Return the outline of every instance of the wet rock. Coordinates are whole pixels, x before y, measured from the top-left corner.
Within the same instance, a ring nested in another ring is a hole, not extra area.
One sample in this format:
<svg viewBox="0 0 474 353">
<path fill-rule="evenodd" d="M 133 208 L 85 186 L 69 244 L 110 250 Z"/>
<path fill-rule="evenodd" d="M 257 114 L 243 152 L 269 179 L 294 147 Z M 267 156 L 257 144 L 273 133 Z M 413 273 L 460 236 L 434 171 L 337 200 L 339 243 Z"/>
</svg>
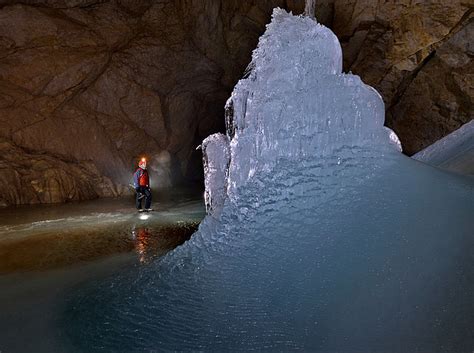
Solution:
<svg viewBox="0 0 474 353">
<path fill-rule="evenodd" d="M 472 59 L 474 52 L 472 45 L 472 38 L 474 38 L 474 22 L 471 21 L 448 39 L 429 57 L 425 61 L 424 65 L 407 87 L 404 93 L 390 109 L 390 116 L 393 127 L 401 134 L 406 150 L 410 153 L 416 152 L 447 135 L 473 119 L 474 95 L 474 63 Z"/>
<path fill-rule="evenodd" d="M 326 23 L 333 29 L 340 39 L 343 47 L 345 69 L 361 76 L 364 81 L 378 90 L 384 98 L 387 112 L 386 124 L 393 128 L 401 140 L 405 152 L 409 154 L 415 153 L 456 129 L 473 118 L 472 89 L 474 85 L 472 61 L 472 25 L 473 2 L 459 0 L 447 1 L 436 0 L 418 1 L 408 1 L 333 0 L 321 3 L 326 14 Z"/>
<path fill-rule="evenodd" d="M 54 203 L 91 199 L 108 196 L 118 196 L 126 192 L 126 189 L 115 186 L 109 178 L 102 176 L 93 163 L 68 161 L 46 154 L 28 152 L 16 146 L 5 140 L 0 140 L 0 204 L 8 205 Z"/>
</svg>

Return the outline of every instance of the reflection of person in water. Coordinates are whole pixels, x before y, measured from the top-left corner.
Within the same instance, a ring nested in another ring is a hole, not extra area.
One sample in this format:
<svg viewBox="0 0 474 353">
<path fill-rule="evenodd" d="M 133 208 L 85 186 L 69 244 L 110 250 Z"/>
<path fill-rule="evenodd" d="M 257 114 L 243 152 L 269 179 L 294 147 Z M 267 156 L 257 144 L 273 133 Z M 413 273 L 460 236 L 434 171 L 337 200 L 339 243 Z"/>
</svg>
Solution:
<svg viewBox="0 0 474 353">
<path fill-rule="evenodd" d="M 150 228 L 137 225 L 134 226 L 131 233 L 133 242 L 134 249 L 138 256 L 138 260 L 142 263 L 147 264 L 151 262 L 156 258 L 175 248 L 177 246 L 182 244 L 191 237 L 191 236 L 197 229 L 198 223 L 190 222 L 192 223 L 152 225 Z"/>
<path fill-rule="evenodd" d="M 138 254 L 140 263 L 148 263 L 152 259 L 153 255 L 153 248 L 151 242 L 152 233 L 146 228 L 139 228 L 133 232 L 135 240 L 135 248 Z"/>
</svg>

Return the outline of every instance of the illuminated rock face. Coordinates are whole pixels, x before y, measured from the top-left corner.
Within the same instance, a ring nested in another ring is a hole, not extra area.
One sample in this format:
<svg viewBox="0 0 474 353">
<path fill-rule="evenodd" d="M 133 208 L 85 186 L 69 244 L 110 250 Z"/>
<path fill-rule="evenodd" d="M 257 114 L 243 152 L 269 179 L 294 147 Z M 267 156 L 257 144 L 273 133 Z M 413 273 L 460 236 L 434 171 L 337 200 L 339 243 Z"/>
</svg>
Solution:
<svg viewBox="0 0 474 353">
<path fill-rule="evenodd" d="M 56 203 L 89 199 L 107 196 L 117 196 L 126 191 L 115 185 L 109 178 L 103 176 L 91 162 L 73 162 L 39 153 L 31 153 L 11 144 L 7 140 L 0 139 L 0 206 L 23 204 Z"/>
<path fill-rule="evenodd" d="M 472 39 L 474 30 L 472 4 L 463 0 L 443 1 L 434 0 L 418 1 L 387 1 L 383 2 L 367 0 L 325 0 L 318 3 L 325 3 L 318 17 L 333 30 L 341 41 L 344 55 L 344 69 L 359 75 L 368 84 L 377 89 L 384 99 L 387 113 L 386 124 L 394 130 L 400 138 L 406 153 L 410 155 L 421 150 L 471 120 L 474 114 L 473 94 L 472 87 L 474 86 L 472 52 Z"/>
</svg>

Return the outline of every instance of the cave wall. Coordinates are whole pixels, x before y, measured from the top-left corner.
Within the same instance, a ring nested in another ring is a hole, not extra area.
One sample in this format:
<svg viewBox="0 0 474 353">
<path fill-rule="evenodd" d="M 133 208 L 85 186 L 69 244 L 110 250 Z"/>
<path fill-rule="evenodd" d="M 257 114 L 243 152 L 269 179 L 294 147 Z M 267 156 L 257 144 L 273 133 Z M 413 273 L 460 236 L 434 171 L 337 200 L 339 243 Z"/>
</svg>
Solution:
<svg viewBox="0 0 474 353">
<path fill-rule="evenodd" d="M 223 107 L 233 87 L 248 63 L 251 53 L 275 6 L 286 6 L 284 1 L 196 0 L 162 1 L 53 1 L 2 1 L 0 12 L 0 137 L 16 148 L 3 156 L 23 151 L 46 154 L 51 169 L 62 162 L 72 164 L 91 160 L 100 173 L 117 184 L 128 184 L 139 156 L 148 155 L 154 178 L 154 186 L 164 186 L 184 180 L 202 179 L 201 156 L 195 149 L 205 137 L 214 132 L 223 130 Z M 6 204 L 44 202 L 43 194 L 31 194 L 29 171 L 2 158 L 0 175 L 8 175 L 12 168 L 19 174 L 20 184 L 9 184 L 16 192 L 0 192 Z M 54 190 L 52 194 L 61 194 L 58 200 L 81 199 L 80 194 Z M 12 197 L 27 192 L 29 197 Z M 42 192 L 48 195 L 52 191 L 47 188 Z"/>
<path fill-rule="evenodd" d="M 270 17 L 272 8 L 279 6 L 301 14 L 305 1 L 263 0 L 58 0 L 30 1 L 0 0 L 0 138 L 3 145 L 0 161 L 0 175 L 5 186 L 0 192 L 0 204 L 56 202 L 120 194 L 130 179 L 137 157 L 148 155 L 156 186 L 166 186 L 173 182 L 202 178 L 200 153 L 194 150 L 207 135 L 223 129 L 223 108 L 225 101 L 250 60 L 251 52 Z M 437 140 L 472 118 L 472 3 L 464 1 L 407 1 L 319 0 L 316 13 L 320 21 L 332 28 L 341 40 L 344 52 L 344 66 L 378 89 L 386 103 L 388 125 L 398 133 L 407 153 L 413 153 Z M 66 185 L 54 172 L 60 166 L 67 168 L 72 179 Z M 35 163 L 13 163 L 31 157 Z M 8 182 L 14 170 L 16 183 Z M 43 185 L 38 190 L 30 185 Z"/>
<path fill-rule="evenodd" d="M 386 124 L 394 130 L 400 138 L 405 152 L 410 155 L 428 146 L 473 119 L 474 75 L 473 54 L 474 22 L 473 15 L 474 1 L 456 0 L 399 0 L 395 1 L 369 0 L 337 0 L 327 2 L 330 14 L 326 16 L 327 24 L 334 30 L 341 42 L 344 54 L 344 69 L 360 75 L 364 81 L 378 90 L 383 97 L 387 110 Z"/>
</svg>

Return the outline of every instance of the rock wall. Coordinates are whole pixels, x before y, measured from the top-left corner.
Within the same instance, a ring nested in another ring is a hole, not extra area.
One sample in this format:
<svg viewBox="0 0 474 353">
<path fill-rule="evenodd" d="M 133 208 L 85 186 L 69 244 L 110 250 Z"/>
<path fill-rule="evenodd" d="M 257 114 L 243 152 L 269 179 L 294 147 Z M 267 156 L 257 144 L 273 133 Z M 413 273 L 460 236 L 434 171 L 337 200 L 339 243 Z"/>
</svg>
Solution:
<svg viewBox="0 0 474 353">
<path fill-rule="evenodd" d="M 0 206 L 19 204 L 55 203 L 88 199 L 107 196 L 117 196 L 125 191 L 113 184 L 109 178 L 102 176 L 92 162 L 72 162 L 46 154 L 30 152 L 13 145 L 7 141 L 0 138 Z"/>
<path fill-rule="evenodd" d="M 202 178 L 201 153 L 194 150 L 208 134 L 223 130 L 223 109 L 225 101 L 250 60 L 251 52 L 270 17 L 272 8 L 278 6 L 300 13 L 304 10 L 304 0 L 28 0 L 0 0 L 0 136 L 5 157 L 18 153 L 20 159 L 38 154 L 82 180 L 87 175 L 71 166 L 93 166 L 90 185 L 94 185 L 100 177 L 113 185 L 93 193 L 78 191 L 72 199 L 117 195 L 126 189 L 117 186 L 128 184 L 138 156 L 148 155 L 156 186 L 166 186 L 173 182 Z M 472 2 L 432 0 L 409 1 L 317 0 L 316 15 L 322 22 L 333 28 L 343 44 L 346 70 L 351 70 L 382 93 L 386 104 L 389 124 L 400 136 L 406 152 L 410 154 L 430 144 L 472 118 L 472 21 Z M 0 192 L 0 202 L 9 204 L 65 201 L 69 196 L 44 197 L 24 191 L 32 182 L 26 173 L 9 158 L 2 158 L 3 170 L 19 172 L 22 187 L 9 183 Z M 46 185 L 50 174 L 37 174 L 38 181 Z M 76 183 L 76 188 L 91 188 Z"/>
<path fill-rule="evenodd" d="M 375 87 L 382 95 L 386 105 L 387 115 L 386 122 L 400 137 L 405 153 L 410 155 L 424 148 L 473 119 L 474 69 L 472 58 L 474 53 L 473 41 L 474 35 L 473 11 L 474 1 L 454 0 L 399 0 L 395 1 L 367 0 L 337 0 L 327 1 L 324 6 L 325 20 L 342 41 L 345 70 L 359 74 L 365 82 Z"/>
<path fill-rule="evenodd" d="M 201 154 L 194 149 L 210 134 L 223 129 L 223 108 L 230 91 L 249 61 L 251 52 L 270 17 L 272 7 L 286 6 L 285 1 L 195 0 L 158 1 L 146 0 L 89 1 L 85 0 L 50 0 L 46 1 L 0 1 L 0 137 L 21 148 L 74 162 L 81 161 L 93 162 L 99 172 L 117 184 L 128 184 L 139 156 L 147 155 L 155 172 L 154 186 L 164 186 L 187 179 L 202 179 Z M 31 198 L 19 197 L 13 200 L 0 190 L 0 197 L 10 203 L 27 203 Z M 15 190 L 12 194 L 21 195 L 23 190 Z"/>
</svg>

